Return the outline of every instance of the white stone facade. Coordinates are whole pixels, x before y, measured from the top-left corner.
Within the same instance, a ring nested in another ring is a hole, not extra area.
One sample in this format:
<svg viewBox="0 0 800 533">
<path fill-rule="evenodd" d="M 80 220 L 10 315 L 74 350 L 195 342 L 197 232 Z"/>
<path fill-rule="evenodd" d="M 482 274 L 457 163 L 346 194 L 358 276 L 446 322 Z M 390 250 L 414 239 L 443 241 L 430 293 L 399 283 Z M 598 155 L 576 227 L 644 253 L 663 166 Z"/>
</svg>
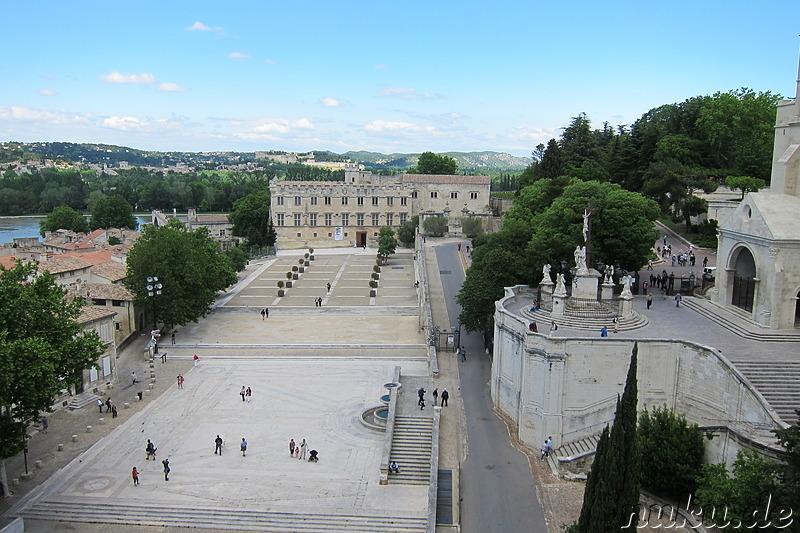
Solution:
<svg viewBox="0 0 800 533">
<path fill-rule="evenodd" d="M 617 398 L 623 391 L 634 341 L 605 338 L 563 338 L 529 332 L 527 320 L 506 308 L 507 302 L 516 302 L 518 287 L 506 288 L 506 297 L 496 303 L 494 351 L 490 389 L 494 405 L 517 423 L 519 440 L 536 449 L 551 435 L 555 447 L 599 434 L 605 426 L 613 421 Z M 767 439 L 772 438 L 768 430 L 783 427 L 778 416 L 763 398 L 718 350 L 693 343 L 667 339 L 639 340 L 638 365 L 639 408 L 666 406 L 686 416 L 688 420 L 701 426 L 723 426 L 744 435 L 762 434 Z M 728 445 L 711 446 L 710 458 L 718 462 L 735 457 L 736 451 Z"/>
<path fill-rule="evenodd" d="M 380 176 L 351 165 L 346 169 L 344 182 L 324 181 L 285 181 L 274 179 L 270 184 L 272 222 L 276 230 L 278 248 L 286 249 L 368 246 L 374 243 L 381 227 L 386 226 L 396 229 L 415 215 L 420 215 L 420 224 L 427 216 L 439 216 L 447 218 L 450 232 L 460 233 L 460 218 L 465 217 L 480 217 L 488 221 L 492 217 L 489 206 L 490 180 L 489 176 L 451 176 L 404 174 L 393 176 Z"/>
</svg>

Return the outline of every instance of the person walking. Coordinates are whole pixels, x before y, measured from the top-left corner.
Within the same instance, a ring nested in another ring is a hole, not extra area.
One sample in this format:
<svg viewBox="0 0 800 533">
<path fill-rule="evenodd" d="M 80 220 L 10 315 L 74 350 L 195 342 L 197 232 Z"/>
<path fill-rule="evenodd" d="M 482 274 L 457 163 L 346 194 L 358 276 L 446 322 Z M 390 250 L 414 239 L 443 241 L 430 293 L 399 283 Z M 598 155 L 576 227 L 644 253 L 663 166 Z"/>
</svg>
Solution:
<svg viewBox="0 0 800 533">
<path fill-rule="evenodd" d="M 437 404 L 437 400 L 439 395 L 438 390 L 438 388 L 435 388 L 432 394 L 434 401 L 434 406 L 438 405 Z"/>
<path fill-rule="evenodd" d="M 193 363 L 195 367 L 197 366 L 199 358 L 197 354 L 196 353 L 193 357 Z"/>
<path fill-rule="evenodd" d="M 135 371 L 132 371 L 131 373 L 132 385 L 135 385 L 137 380 L 137 377 Z"/>
<path fill-rule="evenodd" d="M 300 459 L 300 447 L 296 445 L 294 453 L 294 457 L 297 459 Z"/>
<path fill-rule="evenodd" d="M 302 460 L 306 459 L 306 455 L 308 446 L 305 439 L 302 439 L 301 443 L 300 444 L 300 459 Z"/>
<path fill-rule="evenodd" d="M 48 431 L 49 424 L 49 420 L 47 416 L 42 416 L 41 420 L 43 433 L 47 433 Z"/>
<path fill-rule="evenodd" d="M 265 317 L 266 318 L 270 317 L 269 316 L 269 309 L 267 308 L 264 309 Z"/>
<path fill-rule="evenodd" d="M 246 391 L 246 387 L 244 385 L 239 393 L 241 397 L 243 402 L 245 402 Z"/>
<path fill-rule="evenodd" d="M 218 434 L 215 440 L 215 449 L 214 453 L 217 454 L 222 455 L 222 450 L 223 440 L 220 436 Z"/>
<path fill-rule="evenodd" d="M 112 409 L 112 418 L 116 418 L 118 415 L 117 409 L 115 404 L 114 406 L 113 404 Z"/>
<path fill-rule="evenodd" d="M 466 350 L 464 346 L 462 346 L 461 349 L 461 360 L 465 362 L 466 360 Z"/>
<path fill-rule="evenodd" d="M 649 309 L 650 309 L 653 301 L 653 297 L 651 293 L 648 292 L 646 298 L 646 308 Z"/>
<path fill-rule="evenodd" d="M 152 455 L 152 457 L 155 462 L 156 458 L 156 451 L 157 449 L 151 441 L 152 440 L 148 439 L 146 447 L 146 460 L 149 460 Z"/>
<path fill-rule="evenodd" d="M 549 336 L 555 336 L 555 334 L 558 328 L 557 324 L 554 322 L 552 322 L 551 325 L 549 334 L 551 335 Z"/>
<path fill-rule="evenodd" d="M 424 401 L 424 399 L 425 389 L 421 387 L 417 392 L 418 392 L 418 405 L 422 405 Z"/>
<path fill-rule="evenodd" d="M 138 486 L 139 482 L 139 474 L 137 468 L 134 466 L 132 469 L 131 473 L 133 481 L 134 486 Z"/>
<path fill-rule="evenodd" d="M 175 339 L 176 341 L 176 333 L 174 330 L 171 335 L 171 344 L 174 345 L 176 344 Z"/>
<path fill-rule="evenodd" d="M 179 374 L 177 377 L 177 385 L 179 389 L 182 389 L 183 387 L 184 380 L 183 376 Z"/>
<path fill-rule="evenodd" d="M 265 320 L 266 314 L 266 310 L 264 309 L 262 309 L 260 315 L 261 313 L 262 319 L 262 321 Z"/>
<path fill-rule="evenodd" d="M 100 413 L 103 413 L 103 402 L 102 400 L 98 398 L 97 403 L 98 408 Z"/>
<path fill-rule="evenodd" d="M 295 446 L 296 448 L 295 442 L 292 437 L 292 439 L 290 439 L 289 444 L 290 457 L 292 457 L 294 454 Z"/>
<path fill-rule="evenodd" d="M 600 331 L 600 337 L 603 338 L 608 337 L 608 329 L 604 326 L 603 326 Z"/>
<path fill-rule="evenodd" d="M 108 397 L 105 403 L 106 407 L 106 413 L 110 413 L 111 411 L 112 405 L 112 401 L 110 397 Z"/>
<path fill-rule="evenodd" d="M 162 462 L 165 480 L 165 481 L 169 481 L 169 477 L 168 477 L 171 470 L 170 468 L 170 464 L 169 459 L 163 459 Z"/>
<path fill-rule="evenodd" d="M 443 406 L 448 406 L 449 394 L 448 392 L 445 388 L 441 394 L 441 405 Z"/>
<path fill-rule="evenodd" d="M 326 284 L 327 290 L 327 292 L 330 292 L 331 286 L 331 284 L 329 283 Z"/>
<path fill-rule="evenodd" d="M 676 307 L 680 307 L 680 303 L 682 299 L 682 296 L 680 292 L 677 292 L 674 299 L 675 299 L 676 303 Z"/>
<path fill-rule="evenodd" d="M 703 268 L 706 268 L 708 264 L 708 258 L 709 257 L 705 256 L 702 263 L 703 264 Z"/>
<path fill-rule="evenodd" d="M 247 387 L 246 394 L 245 393 L 246 401 L 250 403 L 251 399 L 252 392 L 250 387 Z"/>
<path fill-rule="evenodd" d="M 247 442 L 244 437 L 243 439 L 242 437 L 242 443 L 241 441 L 240 447 L 242 454 L 243 457 L 246 456 Z"/>
</svg>

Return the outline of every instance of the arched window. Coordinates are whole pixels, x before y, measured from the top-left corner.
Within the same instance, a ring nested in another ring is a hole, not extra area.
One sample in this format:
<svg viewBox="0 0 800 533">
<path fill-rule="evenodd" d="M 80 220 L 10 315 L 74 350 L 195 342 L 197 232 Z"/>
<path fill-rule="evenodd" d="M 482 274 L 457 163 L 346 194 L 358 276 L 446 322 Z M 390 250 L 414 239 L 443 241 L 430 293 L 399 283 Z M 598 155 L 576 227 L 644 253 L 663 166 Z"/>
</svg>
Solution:
<svg viewBox="0 0 800 533">
<path fill-rule="evenodd" d="M 753 308 L 755 285 L 756 270 L 754 258 L 748 249 L 742 247 L 737 256 L 735 261 L 732 298 L 731 304 L 747 311 L 751 312 Z"/>
</svg>

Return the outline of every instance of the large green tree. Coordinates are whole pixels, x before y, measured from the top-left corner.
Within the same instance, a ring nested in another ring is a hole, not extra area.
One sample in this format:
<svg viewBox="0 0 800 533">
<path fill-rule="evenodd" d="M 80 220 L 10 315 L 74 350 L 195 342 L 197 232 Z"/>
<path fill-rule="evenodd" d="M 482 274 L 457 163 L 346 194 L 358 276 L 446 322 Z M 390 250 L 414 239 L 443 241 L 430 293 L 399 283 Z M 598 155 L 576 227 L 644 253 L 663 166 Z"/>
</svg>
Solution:
<svg viewBox="0 0 800 533">
<path fill-rule="evenodd" d="M 182 325 L 205 316 L 219 291 L 225 289 L 236 281 L 236 275 L 230 261 L 220 252 L 218 244 L 210 237 L 205 227 L 192 232 L 187 231 L 185 225 L 175 219 L 171 219 L 166 226 L 148 225 L 129 253 L 127 259 L 127 276 L 124 284 L 135 296 L 135 304 L 150 309 L 155 304 L 151 299 L 156 298 L 158 317 L 163 323 L 171 325 Z M 162 285 L 162 294 L 148 297 L 146 287 L 148 277 L 157 277 Z"/>
<path fill-rule="evenodd" d="M 766 183 L 765 180 L 748 176 L 728 176 L 725 180 L 726 185 L 733 190 L 740 190 L 742 194 L 742 199 L 744 199 L 745 194 L 749 192 L 757 192 L 764 187 Z"/>
<path fill-rule="evenodd" d="M 419 215 L 414 215 L 399 227 L 397 231 L 397 236 L 401 243 L 407 246 L 413 245 L 415 241 L 416 231 L 419 224 Z"/>
<path fill-rule="evenodd" d="M 123 196 L 117 194 L 112 196 L 100 198 L 93 206 L 90 227 L 93 230 L 98 229 L 119 228 L 136 229 L 138 225 L 137 219 L 133 214 L 131 206 Z"/>
<path fill-rule="evenodd" d="M 782 458 L 783 460 L 776 468 L 775 474 L 778 481 L 777 490 L 781 503 L 788 506 L 796 511 L 800 509 L 800 422 L 796 422 L 790 427 L 774 431 L 779 444 L 785 448 L 786 452 Z M 800 409 L 795 412 L 800 418 Z"/>
<path fill-rule="evenodd" d="M 640 478 L 641 460 L 637 437 L 637 405 L 638 399 L 637 366 L 638 344 L 634 344 L 623 395 L 617 401 L 617 407 L 613 425 L 610 430 L 606 427 L 602 434 L 586 484 L 580 517 L 575 530 L 578 533 L 589 533 L 618 531 L 623 525 L 635 529 L 637 524 L 640 493 Z"/>
<path fill-rule="evenodd" d="M 275 242 L 274 227 L 271 235 L 270 232 L 270 195 L 268 190 L 260 190 L 237 200 L 234 204 L 233 209 L 229 215 L 229 219 L 233 224 L 233 234 L 247 239 L 248 244 L 256 246 L 272 246 Z"/>
<path fill-rule="evenodd" d="M 451 157 L 443 155 L 439 155 L 432 152 L 424 152 L 419 156 L 417 166 L 409 170 L 409 173 L 430 174 L 451 175 L 456 173 L 458 167 L 456 161 Z"/>
<path fill-rule="evenodd" d="M 444 217 L 430 216 L 425 218 L 422 225 L 425 233 L 432 236 L 441 237 L 447 230 L 447 222 Z"/>
<path fill-rule="evenodd" d="M 38 272 L 36 262 L 17 263 L 13 269 L 0 268 L 0 459 L 4 460 L 20 452 L 25 447 L 26 428 L 49 410 L 60 391 L 72 385 L 79 384 L 84 370 L 95 366 L 105 348 L 96 331 L 84 331 L 77 321 L 84 303 L 82 299 L 66 300 L 65 290 L 56 284 L 52 275 L 47 272 Z M 4 461 L 0 461 L 0 491 L 4 497 L 8 495 Z"/>
<path fill-rule="evenodd" d="M 59 206 L 54 209 L 46 218 L 39 223 L 40 229 L 40 234 L 43 238 L 45 233 L 62 229 L 85 233 L 90 229 L 83 214 L 68 206 Z"/>
</svg>

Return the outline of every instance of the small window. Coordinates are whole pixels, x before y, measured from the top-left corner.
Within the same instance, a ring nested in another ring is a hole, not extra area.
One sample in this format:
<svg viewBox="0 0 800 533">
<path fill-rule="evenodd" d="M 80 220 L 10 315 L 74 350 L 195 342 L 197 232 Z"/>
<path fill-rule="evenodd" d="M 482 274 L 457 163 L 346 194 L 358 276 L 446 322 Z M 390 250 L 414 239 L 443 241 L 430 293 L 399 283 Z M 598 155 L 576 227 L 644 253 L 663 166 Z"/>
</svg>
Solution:
<svg viewBox="0 0 800 533">
<path fill-rule="evenodd" d="M 93 298 L 92 301 L 93 305 L 100 306 L 104 306 L 106 305 L 106 301 L 105 299 L 101 299 Z"/>
<path fill-rule="evenodd" d="M 386 225 L 388 226 L 392 226 L 393 224 L 393 215 L 392 213 L 388 213 L 386 216 Z"/>
<path fill-rule="evenodd" d="M 277 226 L 284 226 L 284 215 L 283 213 L 279 213 L 278 215 L 277 213 Z"/>
<path fill-rule="evenodd" d="M 325 225 L 327 226 L 331 226 L 332 224 L 332 214 L 328 213 L 326 213 L 325 216 Z"/>
<path fill-rule="evenodd" d="M 363 206 L 364 204 L 364 197 L 360 196 L 358 197 L 357 198 L 357 205 L 359 206 Z"/>
<path fill-rule="evenodd" d="M 349 224 L 349 215 L 345 213 L 346 214 L 342 214 L 342 226 L 348 226 Z"/>
<path fill-rule="evenodd" d="M 296 196 L 295 198 L 294 196 L 294 205 L 297 206 L 301 205 L 301 198 L 300 196 Z"/>
<path fill-rule="evenodd" d="M 317 215 L 316 213 L 312 213 L 309 215 L 310 221 L 310 226 L 314 227 L 317 226 Z"/>
<path fill-rule="evenodd" d="M 458 192 L 454 191 L 453 190 L 450 194 L 450 198 L 453 199 L 457 199 L 458 197 Z"/>
<path fill-rule="evenodd" d="M 434 199 L 438 198 L 438 192 L 436 191 L 432 191 L 430 192 L 430 196 L 433 200 Z"/>
<path fill-rule="evenodd" d="M 358 214 L 357 215 L 357 225 L 359 226 L 363 226 L 364 224 L 364 214 L 362 213 Z"/>
<path fill-rule="evenodd" d="M 372 226 L 378 226 L 379 224 L 379 214 L 377 213 L 373 213 L 372 216 Z"/>
<path fill-rule="evenodd" d="M 125 301 L 121 300 L 112 300 L 112 306 L 119 307 L 124 307 L 125 305 Z"/>
<path fill-rule="evenodd" d="M 311 200 L 311 205 L 317 205 L 318 199 L 318 197 L 314 196 L 312 196 L 310 200 Z"/>
<path fill-rule="evenodd" d="M 392 206 L 393 204 L 393 197 L 390 196 L 386 198 L 387 202 L 387 206 Z"/>
<path fill-rule="evenodd" d="M 297 226 L 301 226 L 301 214 L 299 213 L 295 213 L 294 216 L 294 225 Z"/>
<path fill-rule="evenodd" d="M 295 235 L 299 238 L 303 237 L 302 236 L 302 233 L 300 232 L 299 232 Z"/>
<path fill-rule="evenodd" d="M 478 192 L 470 192 L 470 199 L 475 200 L 479 199 L 478 198 Z"/>
<path fill-rule="evenodd" d="M 416 199 L 417 197 L 417 191 L 412 191 L 411 196 L 412 199 Z"/>
<path fill-rule="evenodd" d="M 348 205 L 348 197 L 344 196 L 346 197 L 342 197 L 342 205 Z"/>
<path fill-rule="evenodd" d="M 284 198 L 279 196 L 276 200 L 277 204 L 277 205 L 281 206 L 284 205 Z"/>
<path fill-rule="evenodd" d="M 401 226 L 407 222 L 407 213 L 400 213 L 399 218 L 400 216 L 399 222 Z"/>
<path fill-rule="evenodd" d="M 379 197 L 372 197 L 372 205 L 375 206 L 379 205 Z"/>
<path fill-rule="evenodd" d="M 329 196 L 325 196 L 324 199 L 324 205 L 331 205 L 331 197 Z"/>
<path fill-rule="evenodd" d="M 402 197 L 400 198 L 401 204 L 401 206 L 407 206 L 407 197 Z"/>
<path fill-rule="evenodd" d="M 318 237 L 318 235 L 315 231 L 315 233 L 313 233 L 313 237 L 316 238 Z"/>
</svg>

